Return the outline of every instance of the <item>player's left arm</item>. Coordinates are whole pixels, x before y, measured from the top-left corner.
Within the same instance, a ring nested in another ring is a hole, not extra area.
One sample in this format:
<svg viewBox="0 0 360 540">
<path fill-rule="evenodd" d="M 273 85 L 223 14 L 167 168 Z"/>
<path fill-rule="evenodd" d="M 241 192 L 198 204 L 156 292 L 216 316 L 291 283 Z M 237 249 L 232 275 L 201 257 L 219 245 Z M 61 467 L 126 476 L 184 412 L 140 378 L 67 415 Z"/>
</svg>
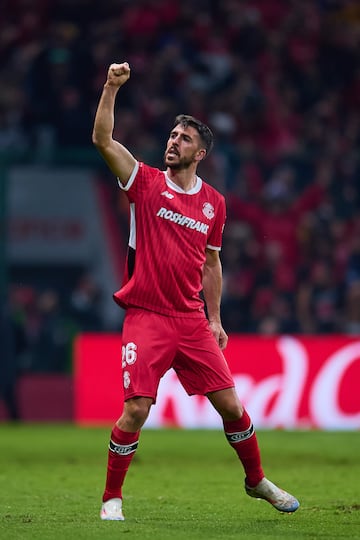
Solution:
<svg viewBox="0 0 360 540">
<path fill-rule="evenodd" d="M 221 349 L 225 349 L 228 339 L 228 337 L 222 326 L 220 314 L 220 310 L 222 287 L 222 267 L 219 254 L 219 251 L 206 248 L 206 259 L 203 270 L 203 282 L 202 280 L 204 298 L 206 303 L 208 317 L 211 330 Z"/>
</svg>

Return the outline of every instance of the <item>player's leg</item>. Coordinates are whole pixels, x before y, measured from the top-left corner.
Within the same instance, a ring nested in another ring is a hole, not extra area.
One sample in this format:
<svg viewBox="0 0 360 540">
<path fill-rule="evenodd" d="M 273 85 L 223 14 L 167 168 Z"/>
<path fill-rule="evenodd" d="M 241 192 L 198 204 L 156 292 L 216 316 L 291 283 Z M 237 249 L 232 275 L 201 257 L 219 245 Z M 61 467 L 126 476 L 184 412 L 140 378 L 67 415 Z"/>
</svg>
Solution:
<svg viewBox="0 0 360 540">
<path fill-rule="evenodd" d="M 152 402 L 152 398 L 139 398 L 130 399 L 124 403 L 123 413 L 112 429 L 109 445 L 108 454 L 108 462 L 106 483 L 103 495 L 103 503 L 112 498 L 122 498 L 122 488 L 126 473 L 134 456 L 137 449 L 140 435 L 140 430 L 147 418 Z"/>
<path fill-rule="evenodd" d="M 123 326 L 122 339 L 122 357 L 124 396 L 125 401 L 122 415 L 116 423 L 112 431 L 109 447 L 107 473 L 101 513 L 101 519 L 124 520 L 122 513 L 122 487 L 129 467 L 137 448 L 141 429 L 147 418 L 152 404 L 155 402 L 160 379 L 171 366 L 175 340 L 172 334 L 171 322 L 166 318 L 150 312 L 133 309 L 127 312 Z"/>
<path fill-rule="evenodd" d="M 278 511 L 290 513 L 296 511 L 300 504 L 295 497 L 280 488 L 265 478 L 261 463 L 260 452 L 256 435 L 252 422 L 247 412 L 241 404 L 236 393 L 234 387 L 206 394 L 210 401 L 222 417 L 225 435 L 229 443 L 237 454 L 243 466 L 246 475 L 245 482 L 245 489 L 247 494 L 252 497 L 265 499 L 273 505 Z"/>
<path fill-rule="evenodd" d="M 264 473 L 261 465 L 260 452 L 254 427 L 248 414 L 240 402 L 234 388 L 230 388 L 206 394 L 209 400 L 222 417 L 225 435 L 229 443 L 233 448 L 237 454 L 243 466 L 246 476 L 246 484 L 252 487 L 256 486 L 264 477 Z"/>
<path fill-rule="evenodd" d="M 206 395 L 222 418 L 225 432 L 227 439 L 236 452 L 244 468 L 246 477 L 246 492 L 251 496 L 265 499 L 280 511 L 289 512 L 295 511 L 300 504 L 294 497 L 280 489 L 265 478 L 262 470 L 259 447 L 256 436 L 250 417 L 240 402 L 236 393 L 233 379 L 227 363 L 210 330 L 207 321 L 196 321 L 196 330 L 192 321 L 184 321 L 181 326 L 182 334 L 179 351 L 174 363 L 174 368 L 181 382 L 188 394 Z"/>
<path fill-rule="evenodd" d="M 122 507 L 122 489 L 126 474 L 137 449 L 141 428 L 147 419 L 153 400 L 153 398 L 139 397 L 127 400 L 124 404 L 123 413 L 112 429 L 108 452 L 108 457 L 106 481 L 105 488 L 102 499 L 103 503 L 100 516 L 104 520 L 123 520 Z"/>
<path fill-rule="evenodd" d="M 260 454 L 255 434 L 250 420 L 238 398 L 234 388 L 234 381 L 225 358 L 209 328 L 209 322 L 205 319 L 197 321 L 195 330 L 193 322 L 183 322 L 182 326 L 188 331 L 182 335 L 179 352 L 174 363 L 174 368 L 185 390 L 190 394 L 202 394 L 207 396 L 212 404 L 222 417 L 227 438 L 237 453 L 243 465 L 249 485 L 254 486 L 258 484 L 264 476 L 260 461 Z M 235 442 L 228 434 L 236 434 L 238 438 Z"/>
</svg>

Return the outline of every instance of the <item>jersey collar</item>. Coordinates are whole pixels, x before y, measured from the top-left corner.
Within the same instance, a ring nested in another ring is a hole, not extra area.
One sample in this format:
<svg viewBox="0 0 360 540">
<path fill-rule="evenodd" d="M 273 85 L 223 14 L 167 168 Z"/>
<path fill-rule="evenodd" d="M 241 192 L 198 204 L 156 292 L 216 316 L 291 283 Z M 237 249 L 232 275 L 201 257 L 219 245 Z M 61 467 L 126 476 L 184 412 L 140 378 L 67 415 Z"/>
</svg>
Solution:
<svg viewBox="0 0 360 540">
<path fill-rule="evenodd" d="M 174 191 L 187 195 L 192 195 L 197 193 L 200 191 L 202 184 L 202 179 L 198 176 L 196 176 L 196 181 L 195 185 L 191 190 L 187 191 L 185 191 L 171 180 L 166 173 L 166 171 L 163 171 L 164 173 L 166 183 L 168 187 Z"/>
</svg>

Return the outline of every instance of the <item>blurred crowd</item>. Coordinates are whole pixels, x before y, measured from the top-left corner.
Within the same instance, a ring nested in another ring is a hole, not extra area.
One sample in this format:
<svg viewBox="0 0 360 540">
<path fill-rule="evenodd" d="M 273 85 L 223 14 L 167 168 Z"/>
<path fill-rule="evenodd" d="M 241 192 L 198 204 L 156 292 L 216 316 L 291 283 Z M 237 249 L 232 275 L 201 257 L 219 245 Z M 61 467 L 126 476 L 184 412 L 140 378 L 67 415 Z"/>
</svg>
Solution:
<svg viewBox="0 0 360 540">
<path fill-rule="evenodd" d="M 339 333 L 356 334 L 360 332 L 360 3 L 355 0 L 228 0 L 110 0 L 103 3 L 87 0 L 13 0 L 5 2 L 0 21 L 0 151 L 25 150 L 41 154 L 56 148 L 90 148 L 93 117 L 110 62 L 128 60 L 133 76 L 118 96 L 115 137 L 127 145 L 138 158 L 161 168 L 163 151 L 173 120 L 178 113 L 192 114 L 210 125 L 216 138 L 215 150 L 201 166 L 200 175 L 224 194 L 229 208 L 222 255 L 224 275 L 223 322 L 227 331 L 265 334 L 290 333 Z M 127 216 L 123 197 L 116 192 L 114 183 L 114 206 L 122 229 Z M 47 307 L 55 300 L 41 293 L 39 302 Z M 105 169 L 100 171 L 105 182 L 114 182 Z M 46 316 L 46 326 L 53 322 Z"/>
<path fill-rule="evenodd" d="M 80 275 L 73 288 L 65 289 L 65 294 L 61 294 L 56 287 L 37 287 L 30 284 L 21 284 L 13 283 L 10 288 L 10 304 L 12 311 L 13 329 L 16 347 L 15 353 L 19 372 L 72 372 L 72 347 L 74 337 L 81 332 L 98 332 L 104 330 L 100 307 L 101 289 L 89 274 L 85 273 Z"/>
</svg>

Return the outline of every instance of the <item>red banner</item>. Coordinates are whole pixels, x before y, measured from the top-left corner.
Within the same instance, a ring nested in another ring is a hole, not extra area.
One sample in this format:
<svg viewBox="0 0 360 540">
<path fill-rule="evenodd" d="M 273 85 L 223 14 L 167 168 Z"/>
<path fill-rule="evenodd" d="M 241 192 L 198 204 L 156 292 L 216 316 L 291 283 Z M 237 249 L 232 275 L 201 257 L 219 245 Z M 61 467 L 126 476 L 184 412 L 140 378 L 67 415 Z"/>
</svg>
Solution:
<svg viewBox="0 0 360 540">
<path fill-rule="evenodd" d="M 275 428 L 296 429 L 300 428 L 339 429 L 360 429 L 360 339 L 341 336 L 311 337 L 278 336 L 274 338 L 231 335 L 225 354 L 234 377 L 235 385 L 240 398 L 252 417 L 255 426 L 259 428 Z M 75 420 L 81 424 L 112 424 L 122 411 L 121 335 L 83 334 L 77 339 L 75 350 Z M 156 428 L 170 425 L 189 428 L 214 428 L 222 426 L 219 417 L 206 398 L 199 396 L 188 397 L 172 370 L 165 375 L 160 384 L 156 405 L 152 407 L 146 426 Z"/>
</svg>

